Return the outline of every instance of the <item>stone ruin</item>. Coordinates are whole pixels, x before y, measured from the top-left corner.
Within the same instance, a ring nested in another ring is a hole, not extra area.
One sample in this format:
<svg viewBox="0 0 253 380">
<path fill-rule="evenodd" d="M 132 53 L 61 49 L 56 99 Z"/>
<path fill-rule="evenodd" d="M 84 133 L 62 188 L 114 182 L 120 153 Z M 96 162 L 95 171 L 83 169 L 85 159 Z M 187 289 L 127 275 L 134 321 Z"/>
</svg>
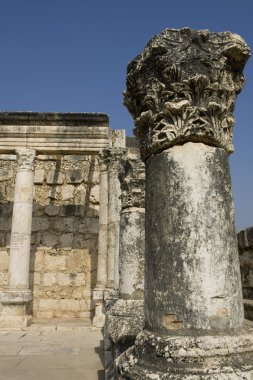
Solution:
<svg viewBox="0 0 253 380">
<path fill-rule="evenodd" d="M 253 327 L 244 320 L 243 295 L 246 317 L 252 319 L 253 281 L 252 228 L 238 234 L 239 256 L 234 221 L 234 213 L 228 157 L 233 150 L 234 103 L 244 84 L 243 69 L 249 55 L 249 48 L 240 36 L 228 32 L 220 33 L 183 29 L 167 29 L 149 41 L 143 52 L 128 65 L 127 84 L 124 103 L 135 120 L 135 138 L 125 138 L 124 130 L 111 131 L 108 116 L 103 114 L 0 113 L 0 243 L 1 328 L 26 328 L 33 318 L 91 318 L 95 327 L 104 328 L 105 379 L 161 380 L 170 379 L 244 379 L 253 379 Z"/>
</svg>

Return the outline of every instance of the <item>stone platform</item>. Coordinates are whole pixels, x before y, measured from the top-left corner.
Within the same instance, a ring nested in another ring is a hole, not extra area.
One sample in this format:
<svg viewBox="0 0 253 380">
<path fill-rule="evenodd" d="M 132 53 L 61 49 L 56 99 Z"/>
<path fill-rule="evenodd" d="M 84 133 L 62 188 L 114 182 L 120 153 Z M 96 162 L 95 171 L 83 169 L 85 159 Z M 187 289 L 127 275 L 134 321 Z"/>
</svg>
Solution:
<svg viewBox="0 0 253 380">
<path fill-rule="evenodd" d="M 90 321 L 82 320 L 63 320 L 54 319 L 50 320 L 35 320 L 29 327 L 24 330 L 18 329 L 11 331 L 4 329 L 0 329 L 0 380 L 63 380 L 67 379 L 76 380 L 104 380 L 103 357 L 103 337 L 100 330 L 91 326 Z"/>
</svg>

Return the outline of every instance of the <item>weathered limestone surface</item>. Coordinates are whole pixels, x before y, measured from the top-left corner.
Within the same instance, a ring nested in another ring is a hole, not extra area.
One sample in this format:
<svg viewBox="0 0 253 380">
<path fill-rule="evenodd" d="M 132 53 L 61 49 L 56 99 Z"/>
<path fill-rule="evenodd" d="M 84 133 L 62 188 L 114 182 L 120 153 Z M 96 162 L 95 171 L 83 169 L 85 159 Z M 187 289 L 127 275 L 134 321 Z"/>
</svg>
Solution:
<svg viewBox="0 0 253 380">
<path fill-rule="evenodd" d="M 240 36 L 229 32 L 219 33 L 212 33 L 207 30 L 198 31 L 185 28 L 180 30 L 174 29 L 166 29 L 159 35 L 150 40 L 143 52 L 128 65 L 127 78 L 127 90 L 125 94 L 125 104 L 135 120 L 136 134 L 140 141 L 142 156 L 145 160 L 153 153 L 166 149 L 175 144 L 181 144 L 188 141 L 203 142 L 207 144 L 223 148 L 229 152 L 233 151 L 232 137 L 234 120 L 233 111 L 236 96 L 240 91 L 244 82 L 242 70 L 249 56 L 249 51 L 248 47 Z"/>
<path fill-rule="evenodd" d="M 30 255 L 31 235 L 32 213 L 34 182 L 34 167 L 35 151 L 30 149 L 20 149 L 16 151 L 17 155 L 17 166 L 15 182 L 14 202 L 13 207 L 10 246 L 10 257 L 9 261 L 7 286 L 0 295 L 0 300 L 3 306 L 0 321 L 0 326 L 5 327 L 20 327 L 27 326 L 29 319 L 29 313 L 27 313 L 27 304 L 32 298 L 32 293 L 29 287 L 29 271 Z"/>
<path fill-rule="evenodd" d="M 112 148 L 107 150 L 108 168 L 108 186 L 109 190 L 108 195 L 108 243 L 107 282 L 107 288 L 110 289 L 118 290 L 119 286 L 118 268 L 119 252 L 119 227 L 121 204 L 121 194 L 119 178 L 120 164 L 121 159 L 125 151 L 121 148 Z"/>
<path fill-rule="evenodd" d="M 146 295 L 145 306 L 147 326 L 151 329 L 163 328 L 176 329 L 181 328 L 208 329 L 234 328 L 242 325 L 243 317 L 242 297 L 240 284 L 239 261 L 234 223 L 234 211 L 228 160 L 228 156 L 225 150 L 198 143 L 187 143 L 181 146 L 175 146 L 154 156 L 152 160 L 148 160 L 146 167 L 147 180 L 146 191 L 146 278 Z"/>
<path fill-rule="evenodd" d="M 145 330 L 138 335 L 134 346 L 117 358 L 118 379 L 150 379 L 217 379 L 251 379 L 253 372 L 253 331 L 243 325 L 243 310 L 236 236 L 234 226 L 234 214 L 228 160 L 228 155 L 233 149 L 232 141 L 233 111 L 236 96 L 240 91 L 244 81 L 242 71 L 249 55 L 248 46 L 240 37 L 231 33 L 212 33 L 206 30 L 196 31 L 186 28 L 181 30 L 167 29 L 149 42 L 143 52 L 129 64 L 125 103 L 135 120 L 136 134 L 140 140 L 142 157 L 146 164 L 145 283 Z"/>
<path fill-rule="evenodd" d="M 253 299 L 253 227 L 251 227 L 246 229 L 239 232 L 237 236 L 238 238 L 239 255 L 241 269 L 242 281 L 243 297 L 246 299 Z"/>
<path fill-rule="evenodd" d="M 244 306 L 245 318 L 253 320 L 253 228 L 251 227 L 246 229 L 239 232 L 237 236 L 238 238 L 239 256 L 241 273 L 242 281 L 242 287 L 244 302 Z"/>
<path fill-rule="evenodd" d="M 30 311 L 34 316 L 47 317 L 90 317 L 93 313 L 92 291 L 95 285 L 97 264 L 98 217 L 99 211 L 99 170 L 96 156 L 100 150 L 111 145 L 113 133 L 108 125 L 109 119 L 106 114 L 70 113 L 3 112 L 0 112 L 0 202 L 0 260 L 3 264 L 0 269 L 0 288 L 3 289 L 7 284 L 7 272 L 9 265 L 9 254 L 11 217 L 13 205 L 14 187 L 13 175 L 15 168 L 16 157 L 15 152 L 16 148 L 27 148 L 36 150 L 38 154 L 34 178 L 35 188 L 33 212 L 30 270 L 29 282 L 33 293 L 33 300 L 30 304 Z M 123 140 L 123 135 L 119 133 L 119 137 Z M 18 226 L 22 228 L 22 220 Z"/>
<path fill-rule="evenodd" d="M 119 176 L 121 187 L 122 210 L 120 216 L 120 240 L 119 263 L 119 294 L 121 299 L 143 299 L 144 293 L 144 266 L 145 218 L 145 171 L 144 166 L 139 157 L 139 149 L 128 149 L 127 155 L 122 160 L 122 169 Z"/>
<path fill-rule="evenodd" d="M 89 318 L 94 314 L 94 304 L 92 298 L 92 290 L 96 284 L 97 254 L 98 235 L 99 195 L 97 190 L 99 183 L 99 168 L 97 160 L 94 156 L 78 156 L 72 155 L 54 156 L 38 155 L 35 167 L 35 186 L 32 227 L 30 268 L 29 283 L 34 296 L 30 306 L 30 312 L 34 317 Z M 0 179 L 0 192 L 1 196 L 0 215 L 1 222 L 0 227 L 0 250 L 1 260 L 5 263 L 0 270 L 0 285 L 2 290 L 7 284 L 8 259 L 14 190 L 14 178 L 4 173 L 14 171 L 16 163 L 12 160 L 0 160 L 0 167 L 3 173 Z"/>
<path fill-rule="evenodd" d="M 145 179 L 144 166 L 140 159 L 139 153 L 139 149 L 129 148 L 121 160 L 121 168 L 119 175 L 121 190 L 120 238 L 119 241 L 119 299 L 108 310 L 106 315 L 105 336 L 105 344 L 106 348 L 105 359 L 106 379 L 115 379 L 115 359 L 133 344 L 137 335 L 144 327 L 144 240 L 144 229 L 145 215 L 144 211 L 145 189 Z"/>
<path fill-rule="evenodd" d="M 111 133 L 108 115 L 100 113 L 51 113 L 29 112 L 0 112 L 0 126 L 1 130 L 0 143 L 0 151 L 8 153 L 22 147 L 34 149 L 40 153 L 48 153 L 53 154 L 57 153 L 68 154 L 98 154 L 99 151 L 109 145 L 109 136 Z"/>
</svg>

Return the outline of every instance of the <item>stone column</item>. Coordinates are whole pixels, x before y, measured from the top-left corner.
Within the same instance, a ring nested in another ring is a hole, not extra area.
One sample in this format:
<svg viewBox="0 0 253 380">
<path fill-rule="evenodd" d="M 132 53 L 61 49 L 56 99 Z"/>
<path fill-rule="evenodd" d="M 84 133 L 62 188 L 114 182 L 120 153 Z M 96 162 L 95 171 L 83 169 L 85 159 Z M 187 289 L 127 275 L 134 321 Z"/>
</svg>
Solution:
<svg viewBox="0 0 253 380">
<path fill-rule="evenodd" d="M 19 149 L 16 151 L 18 164 L 16 178 L 12 222 L 10 248 L 10 254 L 8 278 L 8 284 L 6 289 L 1 295 L 1 302 L 4 307 L 2 313 L 0 322 L 1 326 L 12 327 L 23 327 L 28 325 L 29 317 L 26 313 L 26 303 L 32 300 L 32 293 L 29 287 L 30 242 L 31 238 L 32 209 L 33 205 L 34 166 L 35 150 L 29 149 Z"/>
<path fill-rule="evenodd" d="M 145 175 L 144 166 L 139 157 L 139 149 L 128 149 L 128 152 L 122 160 L 122 169 L 119 176 L 121 187 L 121 199 L 120 232 L 119 255 L 119 298 L 107 313 L 107 324 L 109 340 L 108 349 L 105 356 L 107 360 L 105 364 L 106 374 L 112 374 L 107 379 L 114 378 L 114 359 L 133 344 L 137 335 L 144 327 L 144 255 L 144 229 L 145 215 L 144 210 L 145 188 Z"/>
<path fill-rule="evenodd" d="M 119 298 L 126 300 L 144 300 L 144 261 L 145 211 L 145 169 L 144 165 L 140 159 L 138 149 L 129 149 L 128 153 L 122 161 L 122 170 L 119 177 L 121 186 L 121 194 L 122 205 L 120 217 L 120 238 L 119 261 Z"/>
<path fill-rule="evenodd" d="M 234 222 L 234 213 L 228 157 L 233 150 L 232 140 L 234 119 L 233 112 L 236 95 L 240 92 L 244 81 L 242 72 L 249 55 L 249 49 L 240 36 L 230 33 L 212 33 L 206 30 L 196 31 L 187 28 L 181 30 L 167 29 L 149 42 L 143 53 L 128 65 L 127 88 L 125 103 L 135 120 L 136 134 L 140 140 L 142 159 L 146 162 L 145 291 L 145 324 L 147 329 L 138 335 L 134 346 L 118 359 L 119 379 L 250 379 L 253 374 L 253 333 L 243 325 L 243 311 L 238 254 Z"/>
<path fill-rule="evenodd" d="M 119 282 L 118 269 L 119 245 L 119 222 L 120 218 L 121 202 L 120 198 L 121 194 L 119 178 L 120 162 L 121 158 L 124 153 L 124 148 L 109 148 L 108 151 L 108 236 L 108 251 L 107 274 L 107 288 L 109 293 L 118 293 Z"/>
<path fill-rule="evenodd" d="M 104 303 L 104 291 L 106 287 L 107 283 L 107 251 L 108 241 L 107 237 L 108 233 L 107 231 L 108 227 L 108 168 L 107 155 L 106 151 L 102 151 L 99 155 L 100 170 L 99 185 L 99 229 L 98 252 L 97 275 L 97 283 L 93 293 L 93 298 L 96 304 L 95 309 L 95 315 L 93 319 L 93 325 L 97 327 L 103 327 L 105 322 Z"/>
</svg>

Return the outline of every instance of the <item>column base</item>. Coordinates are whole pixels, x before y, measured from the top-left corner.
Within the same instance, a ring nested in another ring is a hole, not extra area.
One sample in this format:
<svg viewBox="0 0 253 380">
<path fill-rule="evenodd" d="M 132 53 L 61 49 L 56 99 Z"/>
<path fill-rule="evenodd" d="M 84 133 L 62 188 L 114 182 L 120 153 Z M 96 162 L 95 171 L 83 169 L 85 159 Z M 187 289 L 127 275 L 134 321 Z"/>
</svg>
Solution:
<svg viewBox="0 0 253 380">
<path fill-rule="evenodd" d="M 118 299 L 106 314 L 105 337 L 104 341 L 106 342 L 105 346 L 107 349 L 105 352 L 105 373 L 112 374 L 106 377 L 109 379 L 115 379 L 115 359 L 134 344 L 136 336 L 144 329 L 144 301 L 140 300 L 128 300 Z"/>
<path fill-rule="evenodd" d="M 95 313 L 93 319 L 93 325 L 94 327 L 103 328 L 105 323 L 105 315 L 104 308 L 105 310 L 104 299 L 104 288 L 95 288 L 93 292 L 93 299 L 95 302 Z"/>
<path fill-rule="evenodd" d="M 117 375 L 116 379 L 142 380 L 146 379 L 163 380 L 230 380 L 253 380 L 253 329 L 246 327 L 236 331 L 227 331 L 227 333 L 213 333 L 194 331 L 191 332 L 184 330 L 179 333 L 164 336 L 144 330 L 138 335 L 134 346 L 130 348 L 119 357 L 116 361 Z"/>
<path fill-rule="evenodd" d="M 3 309 L 0 318 L 0 328 L 26 328 L 30 324 L 32 320 L 32 316 L 27 315 L 27 310 L 26 306 L 28 302 L 32 300 L 32 292 L 29 290 L 16 291 L 14 290 L 6 290 L 0 294 L 0 301 L 3 305 Z"/>
<path fill-rule="evenodd" d="M 132 345 L 137 335 L 143 330 L 144 326 L 144 301 L 140 300 L 127 300 L 119 299 L 111 308 L 108 313 L 108 332 L 112 341 L 116 344 L 120 344 L 125 345 L 127 341 L 133 341 Z M 125 351 L 123 348 L 121 352 Z"/>
</svg>

